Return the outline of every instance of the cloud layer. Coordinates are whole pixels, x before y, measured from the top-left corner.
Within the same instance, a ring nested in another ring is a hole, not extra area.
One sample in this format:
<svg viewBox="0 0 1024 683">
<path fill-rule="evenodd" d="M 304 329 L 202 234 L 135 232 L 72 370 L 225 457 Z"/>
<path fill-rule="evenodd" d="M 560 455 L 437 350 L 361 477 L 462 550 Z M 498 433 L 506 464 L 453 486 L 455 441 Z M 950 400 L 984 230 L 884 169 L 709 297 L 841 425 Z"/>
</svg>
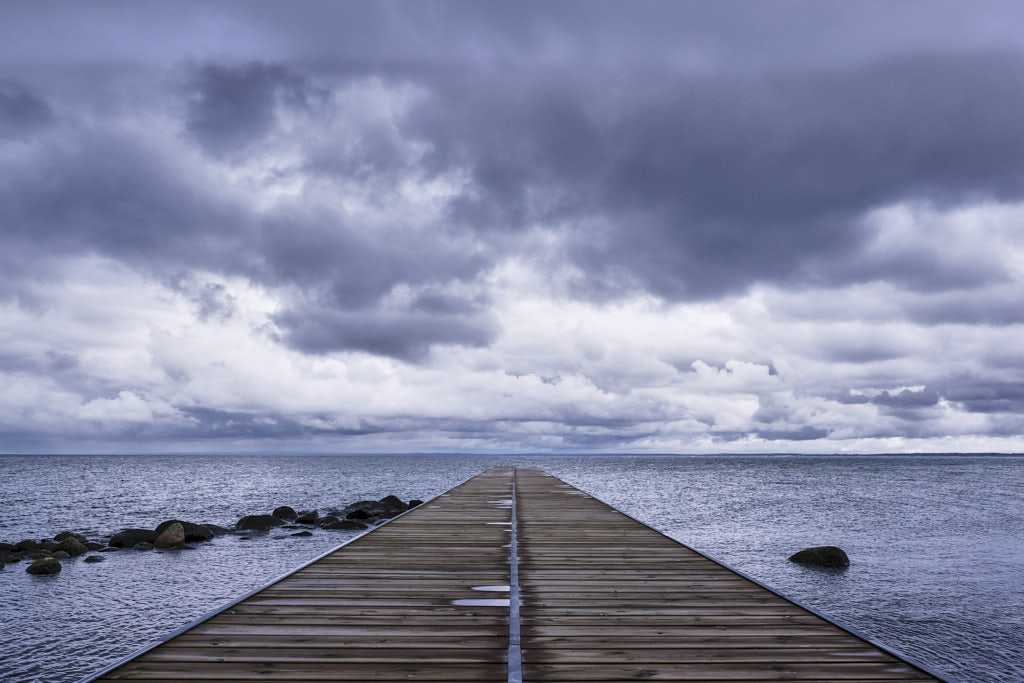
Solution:
<svg viewBox="0 0 1024 683">
<path fill-rule="evenodd" d="M 1021 12 L 1014 4 L 990 3 L 991 23 L 944 3 L 781 3 L 762 16 L 748 6 L 648 2 L 627 13 L 613 3 L 565 3 L 504 8 L 458 3 L 311 3 L 298 13 L 274 3 L 184 4 L 170 16 L 160 4 L 138 3 L 127 12 L 70 4 L 52 22 L 30 7 L 0 10 L 0 309 L 0 428 L 5 450 L 564 451 L 761 451 L 1022 450 L 1024 285 L 1024 41 L 1006 28 Z M 88 36 L 71 30 L 85 24 L 103 28 Z"/>
</svg>

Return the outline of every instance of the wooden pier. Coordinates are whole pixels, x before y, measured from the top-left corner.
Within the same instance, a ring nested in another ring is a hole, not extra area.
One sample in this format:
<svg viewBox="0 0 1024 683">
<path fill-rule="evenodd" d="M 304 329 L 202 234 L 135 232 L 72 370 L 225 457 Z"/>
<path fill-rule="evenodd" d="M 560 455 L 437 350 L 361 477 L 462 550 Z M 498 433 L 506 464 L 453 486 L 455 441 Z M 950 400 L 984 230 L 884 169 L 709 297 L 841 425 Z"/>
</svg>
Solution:
<svg viewBox="0 0 1024 683">
<path fill-rule="evenodd" d="M 630 518 L 556 478 L 532 468 L 493 468 L 306 566 L 147 651 L 86 680 L 209 681 L 625 681 L 941 681 L 937 676 L 917 667 Z"/>
</svg>

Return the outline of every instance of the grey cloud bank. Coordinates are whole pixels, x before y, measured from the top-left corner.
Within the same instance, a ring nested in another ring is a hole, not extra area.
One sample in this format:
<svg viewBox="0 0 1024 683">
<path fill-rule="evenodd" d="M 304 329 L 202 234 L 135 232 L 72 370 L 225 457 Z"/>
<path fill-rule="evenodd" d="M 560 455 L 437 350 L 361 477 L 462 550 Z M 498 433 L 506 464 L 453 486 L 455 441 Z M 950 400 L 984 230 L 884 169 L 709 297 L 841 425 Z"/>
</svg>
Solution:
<svg viewBox="0 0 1024 683">
<path fill-rule="evenodd" d="M 1023 13 L 1015 3 L 817 3 L 639 3 L 627 11 L 614 4 L 312 3 L 164 4 L 5 6 L 0 13 L 0 373 L 7 389 L 0 401 L 1 450 L 630 451 L 1022 450 L 1024 250 L 1024 40 L 1007 28 Z"/>
</svg>

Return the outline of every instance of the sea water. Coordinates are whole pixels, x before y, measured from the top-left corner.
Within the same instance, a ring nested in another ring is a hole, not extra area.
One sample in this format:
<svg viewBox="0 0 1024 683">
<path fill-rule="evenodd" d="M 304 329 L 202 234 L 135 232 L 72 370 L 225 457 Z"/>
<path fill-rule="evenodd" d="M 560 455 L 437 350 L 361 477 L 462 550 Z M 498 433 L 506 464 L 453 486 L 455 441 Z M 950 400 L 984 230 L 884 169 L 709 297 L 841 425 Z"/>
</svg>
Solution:
<svg viewBox="0 0 1024 683">
<path fill-rule="evenodd" d="M 151 528 L 169 518 L 231 526 L 243 515 L 267 513 L 279 505 L 321 510 L 386 495 L 427 499 L 494 465 L 538 466 L 663 532 L 956 681 L 1024 681 L 1024 456 L 522 456 L 516 457 L 425 455 L 411 456 L 0 456 L 0 542 L 47 538 L 67 529 L 99 540 L 125 527 Z M 247 540 L 235 535 L 221 536 L 190 551 L 126 551 L 104 554 L 104 563 L 64 560 L 62 573 L 50 578 L 26 574 L 27 560 L 0 569 L 0 681 L 77 681 L 351 538 L 355 533 L 316 530 L 312 537 L 293 537 L 284 532 Z M 839 574 L 788 563 L 787 556 L 805 546 L 839 544 L 851 557 L 851 568 Z"/>
</svg>

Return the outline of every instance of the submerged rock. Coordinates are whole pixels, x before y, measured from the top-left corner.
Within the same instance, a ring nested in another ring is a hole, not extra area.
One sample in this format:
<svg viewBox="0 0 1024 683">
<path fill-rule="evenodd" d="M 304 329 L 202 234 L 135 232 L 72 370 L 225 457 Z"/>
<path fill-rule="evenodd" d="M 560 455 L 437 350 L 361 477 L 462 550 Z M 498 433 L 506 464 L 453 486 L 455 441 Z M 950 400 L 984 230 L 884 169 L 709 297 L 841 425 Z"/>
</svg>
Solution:
<svg viewBox="0 0 1024 683">
<path fill-rule="evenodd" d="M 292 507 L 286 505 L 284 506 L 280 506 L 274 509 L 271 514 L 281 519 L 291 521 L 296 520 L 297 516 L 298 516 L 296 512 Z"/>
<path fill-rule="evenodd" d="M 143 542 L 135 545 L 135 549 L 142 551 L 146 551 L 154 549 L 154 544 L 147 542 Z"/>
<path fill-rule="evenodd" d="M 327 524 L 322 524 L 321 527 L 328 530 L 361 530 L 369 528 L 366 524 L 355 520 L 338 520 L 340 521 L 331 522 Z"/>
<path fill-rule="evenodd" d="M 284 521 L 277 517 L 272 515 L 251 515 L 241 518 L 236 524 L 236 530 L 244 530 L 267 531 L 271 528 L 285 525 Z"/>
<path fill-rule="evenodd" d="M 227 534 L 231 532 L 231 530 L 227 528 L 214 524 L 207 523 L 200 525 L 210 531 L 214 536 Z"/>
<path fill-rule="evenodd" d="M 116 547 L 131 547 L 143 543 L 151 544 L 155 541 L 158 534 L 155 530 L 130 528 L 125 529 L 111 537 L 109 545 Z"/>
<path fill-rule="evenodd" d="M 60 573 L 62 568 L 59 560 L 53 557 L 44 557 L 33 562 L 30 566 L 26 568 L 26 572 L 35 575 L 54 575 Z"/>
<path fill-rule="evenodd" d="M 305 531 L 301 531 L 294 533 L 292 533 L 291 536 L 296 537 L 308 537 L 313 536 L 313 533 L 307 530 L 303 530 Z"/>
<path fill-rule="evenodd" d="M 184 528 L 180 522 L 174 521 L 163 529 L 159 534 L 154 543 L 154 547 L 162 549 L 169 549 L 179 545 L 184 544 L 186 536 Z"/>
<path fill-rule="evenodd" d="M 90 551 L 94 551 L 99 550 L 105 547 L 104 544 L 91 541 L 85 541 L 84 546 Z"/>
<path fill-rule="evenodd" d="M 173 519 L 163 522 L 155 528 L 155 532 L 159 535 L 174 524 L 178 524 L 182 526 L 185 542 L 198 542 L 210 540 L 214 537 L 214 533 L 208 526 L 180 520 Z"/>
<path fill-rule="evenodd" d="M 100 555 L 88 555 L 84 560 L 84 562 L 89 563 L 96 563 L 104 561 L 106 559 Z"/>
<path fill-rule="evenodd" d="M 847 554 L 841 548 L 834 546 L 821 546 L 804 549 L 792 555 L 788 559 L 793 562 L 801 564 L 836 569 L 846 569 L 850 563 Z"/>
</svg>

